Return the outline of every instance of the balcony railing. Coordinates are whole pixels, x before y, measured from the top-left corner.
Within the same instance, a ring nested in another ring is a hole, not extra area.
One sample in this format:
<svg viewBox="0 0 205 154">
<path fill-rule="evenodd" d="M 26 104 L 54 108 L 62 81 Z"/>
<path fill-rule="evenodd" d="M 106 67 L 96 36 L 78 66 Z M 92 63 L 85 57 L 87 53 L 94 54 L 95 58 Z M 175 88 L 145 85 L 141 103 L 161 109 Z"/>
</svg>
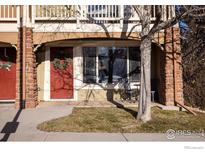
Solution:
<svg viewBox="0 0 205 154">
<path fill-rule="evenodd" d="M 138 21 L 139 19 L 138 15 L 137 14 L 134 10 L 132 6 L 128 5 L 73 5 L 37 5 L 35 6 L 30 6 L 28 10 L 29 10 L 32 20 L 31 20 L 33 24 L 37 21 L 57 21 L 64 20 L 62 21 L 69 20 L 67 21 L 76 20 L 77 22 L 82 21 L 127 21 Z M 1 5 L 0 8 L 0 21 L 15 21 L 19 20 L 19 16 L 21 11 L 19 6 L 11 5 Z M 174 16 L 175 12 L 175 7 L 173 6 L 162 6 L 163 8 L 163 13 L 162 20 L 166 20 L 171 18 Z M 151 18 L 154 22 L 156 16 L 157 6 L 152 6 L 151 13 Z"/>
<path fill-rule="evenodd" d="M 17 21 L 17 6 L 13 5 L 0 5 L 0 21 Z"/>
<path fill-rule="evenodd" d="M 85 13 L 83 15 L 83 17 L 87 17 L 88 19 L 91 18 L 92 20 L 92 18 L 96 20 L 108 20 L 119 19 L 121 17 L 120 12 L 120 6 L 118 5 L 90 5 L 88 6 L 84 6 L 84 10 L 86 10 L 81 12 Z"/>
<path fill-rule="evenodd" d="M 35 20 L 73 20 L 77 19 L 77 20 L 106 21 L 128 20 L 132 21 L 135 20 L 139 20 L 139 18 L 137 14 L 134 10 L 132 6 L 128 5 L 123 6 L 121 5 L 69 5 L 48 6 L 37 5 L 39 6 L 33 6 L 36 13 Z M 173 17 L 175 13 L 174 6 L 162 6 L 163 8 L 163 13 L 162 20 L 166 20 L 171 18 Z M 152 6 L 151 13 L 151 20 L 155 20 L 156 16 L 157 6 Z"/>
<path fill-rule="evenodd" d="M 162 8 L 162 20 L 172 19 L 170 18 L 174 17 L 175 13 L 175 8 L 176 7 L 167 5 L 165 6 L 161 6 Z M 158 9 L 156 5 L 153 5 L 151 8 L 151 19 L 153 20 L 157 19 L 156 18 L 157 9 Z"/>
<path fill-rule="evenodd" d="M 35 12 L 36 16 L 35 15 L 35 20 L 63 20 L 70 19 L 68 20 L 75 19 L 76 19 L 77 7 L 74 5 L 36 5 L 38 6 L 33 6 L 33 11 Z"/>
</svg>

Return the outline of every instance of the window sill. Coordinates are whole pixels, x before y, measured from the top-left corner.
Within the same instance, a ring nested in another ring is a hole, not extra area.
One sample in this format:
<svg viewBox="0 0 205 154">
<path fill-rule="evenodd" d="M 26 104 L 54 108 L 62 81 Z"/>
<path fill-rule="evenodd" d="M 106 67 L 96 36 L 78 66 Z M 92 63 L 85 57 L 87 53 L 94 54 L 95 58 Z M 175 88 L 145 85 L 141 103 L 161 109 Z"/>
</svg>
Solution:
<svg viewBox="0 0 205 154">
<path fill-rule="evenodd" d="M 119 84 L 119 83 L 114 84 L 116 83 L 111 84 L 105 83 L 82 83 L 84 84 L 80 87 L 83 87 L 78 89 L 93 89 L 100 90 L 115 89 L 120 89 Z M 133 82 L 129 83 L 131 84 L 131 89 L 137 89 L 141 88 L 138 86 L 140 86 L 140 82 Z"/>
</svg>

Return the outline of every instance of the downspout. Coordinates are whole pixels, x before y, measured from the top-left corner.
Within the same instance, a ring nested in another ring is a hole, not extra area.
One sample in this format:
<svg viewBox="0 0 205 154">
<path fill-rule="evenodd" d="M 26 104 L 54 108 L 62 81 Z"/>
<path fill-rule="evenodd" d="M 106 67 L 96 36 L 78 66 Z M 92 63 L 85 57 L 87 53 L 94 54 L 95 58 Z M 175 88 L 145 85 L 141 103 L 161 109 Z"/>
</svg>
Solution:
<svg viewBox="0 0 205 154">
<path fill-rule="evenodd" d="M 175 62 L 175 50 L 174 46 L 175 48 L 174 43 L 174 31 L 172 26 L 171 30 L 172 34 L 172 50 L 173 64 L 173 86 L 174 100 L 174 105 L 176 106 L 177 105 L 176 100 L 176 85 L 175 76 L 176 78 L 175 71 L 175 65 L 176 67 Z"/>
<path fill-rule="evenodd" d="M 23 86 L 22 90 L 23 88 L 22 93 L 23 91 L 22 100 L 22 108 L 25 108 L 26 106 L 26 25 L 27 9 L 26 10 L 27 6 L 24 5 L 23 8 L 23 14 L 22 19 L 23 17 L 22 21 L 23 19 L 23 38 L 22 36 L 23 40 L 23 51 L 22 55 L 23 59 L 22 57 L 23 61 L 23 66 L 22 70 L 23 76 L 23 85 L 21 86 Z"/>
</svg>

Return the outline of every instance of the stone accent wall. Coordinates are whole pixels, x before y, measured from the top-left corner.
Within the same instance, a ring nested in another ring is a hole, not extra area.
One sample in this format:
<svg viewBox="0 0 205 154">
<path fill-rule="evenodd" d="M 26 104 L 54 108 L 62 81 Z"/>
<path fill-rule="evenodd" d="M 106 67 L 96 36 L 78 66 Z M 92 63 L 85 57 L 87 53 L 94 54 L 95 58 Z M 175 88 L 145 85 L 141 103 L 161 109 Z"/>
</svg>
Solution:
<svg viewBox="0 0 205 154">
<path fill-rule="evenodd" d="M 36 59 L 35 54 L 33 50 L 33 33 L 32 28 L 31 28 L 24 27 L 19 29 L 18 41 L 17 48 L 17 55 L 16 74 L 17 78 L 16 87 L 16 106 L 17 108 L 20 107 L 20 103 L 22 99 L 23 95 L 23 83 L 22 85 L 23 77 L 21 72 L 23 67 L 22 61 L 23 62 L 22 56 L 23 52 L 23 49 L 25 49 L 26 55 L 25 54 L 26 64 L 26 97 L 25 101 L 26 101 L 25 107 L 28 108 L 32 108 L 36 106 L 37 104 L 37 83 L 36 64 Z"/>
<path fill-rule="evenodd" d="M 180 103 L 184 104 L 183 86 L 183 75 L 182 60 L 181 45 L 180 36 L 180 32 L 179 28 L 174 28 L 173 33 L 174 43 L 174 47 L 175 55 L 174 53 L 175 65 L 175 77 L 174 75 L 175 79 L 175 101 Z"/>
<path fill-rule="evenodd" d="M 183 95 L 183 85 L 182 74 L 181 57 L 180 38 L 179 39 L 180 32 L 178 28 L 170 28 L 165 30 L 164 43 L 164 51 L 161 51 L 160 58 L 161 65 L 160 70 L 160 94 L 159 92 L 160 98 L 160 102 L 165 104 L 166 105 L 173 105 L 177 102 L 184 104 Z"/>
</svg>

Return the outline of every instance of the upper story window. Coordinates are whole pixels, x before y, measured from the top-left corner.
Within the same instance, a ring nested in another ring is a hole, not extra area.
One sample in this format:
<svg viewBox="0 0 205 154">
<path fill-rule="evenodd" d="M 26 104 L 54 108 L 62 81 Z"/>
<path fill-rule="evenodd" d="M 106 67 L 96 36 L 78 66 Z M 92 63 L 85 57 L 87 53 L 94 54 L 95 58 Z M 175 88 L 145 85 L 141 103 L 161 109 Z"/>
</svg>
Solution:
<svg viewBox="0 0 205 154">
<path fill-rule="evenodd" d="M 127 78 L 132 82 L 138 82 L 140 78 L 140 53 L 139 48 L 134 47 L 130 48 L 114 47 L 84 47 L 83 50 L 83 82 L 86 83 L 115 83 L 119 81 L 119 80 L 123 78 Z"/>
</svg>

